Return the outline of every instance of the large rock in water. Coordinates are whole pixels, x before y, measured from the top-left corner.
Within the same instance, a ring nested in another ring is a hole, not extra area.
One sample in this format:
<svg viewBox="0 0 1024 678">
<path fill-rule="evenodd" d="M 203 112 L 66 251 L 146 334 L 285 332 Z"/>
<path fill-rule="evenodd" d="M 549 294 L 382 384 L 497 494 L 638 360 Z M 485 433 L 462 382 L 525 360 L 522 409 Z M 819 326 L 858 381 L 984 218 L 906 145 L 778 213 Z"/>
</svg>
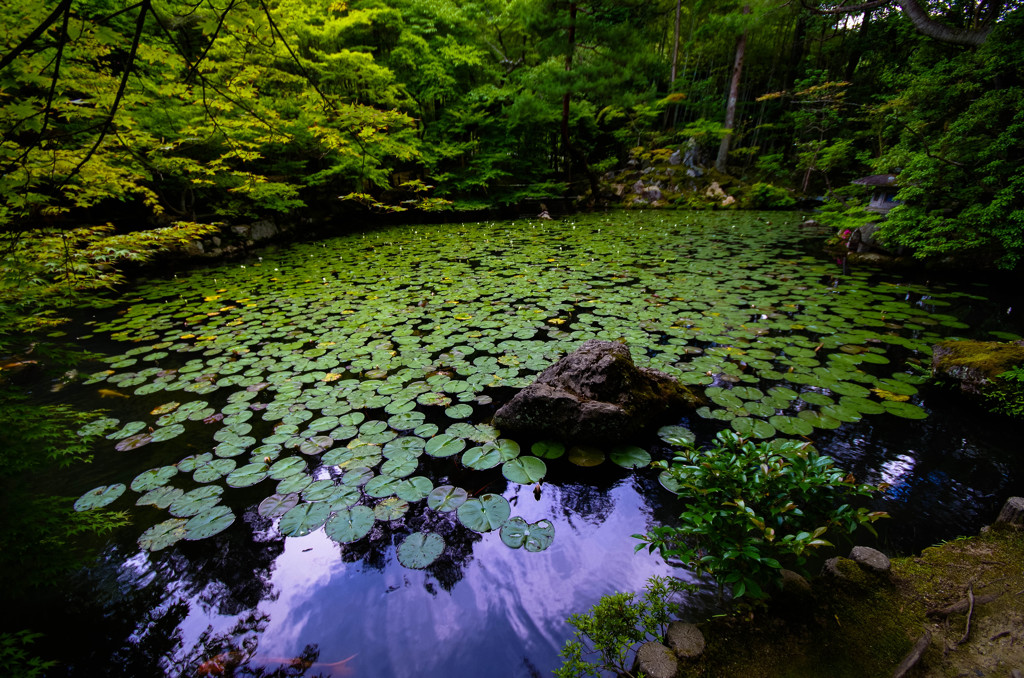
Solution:
<svg viewBox="0 0 1024 678">
<path fill-rule="evenodd" d="M 1010 382 L 998 376 L 1010 369 L 1024 365 L 1024 341 L 1008 342 L 960 341 L 951 340 L 939 342 L 933 346 L 932 371 L 933 376 L 950 380 L 958 384 L 960 391 L 988 405 L 993 404 L 985 401 L 1001 394 L 1005 398 L 1019 398 L 1023 395 L 1021 382 Z"/>
<path fill-rule="evenodd" d="M 495 413 L 494 423 L 501 430 L 596 444 L 620 442 L 688 407 L 700 405 L 701 400 L 672 377 L 657 370 L 636 367 L 627 346 L 615 342 L 590 340 L 540 374 L 535 382 L 521 391 Z"/>
</svg>

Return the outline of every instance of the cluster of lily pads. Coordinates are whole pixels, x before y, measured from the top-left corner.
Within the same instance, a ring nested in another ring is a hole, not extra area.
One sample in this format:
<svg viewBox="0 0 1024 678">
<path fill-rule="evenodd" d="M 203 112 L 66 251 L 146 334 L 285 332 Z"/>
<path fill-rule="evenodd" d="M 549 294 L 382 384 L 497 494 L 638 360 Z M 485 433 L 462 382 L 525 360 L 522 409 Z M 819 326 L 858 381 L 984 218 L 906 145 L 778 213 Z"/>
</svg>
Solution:
<svg viewBox="0 0 1024 678">
<path fill-rule="evenodd" d="M 107 418 L 91 423 L 82 433 L 103 433 L 120 454 L 158 443 L 171 463 L 141 472 L 130 484 L 141 505 L 153 505 L 171 515 L 142 533 L 140 546 L 155 551 L 181 540 L 202 539 L 227 529 L 236 516 L 221 500 L 226 488 L 273 487 L 257 508 L 284 536 L 299 537 L 321 528 L 342 545 L 364 538 L 377 523 L 399 522 L 417 501 L 477 532 L 497 531 L 508 546 L 540 551 L 551 543 L 554 528 L 548 520 L 528 525 L 498 493 L 471 497 L 464 488 L 434 483 L 437 460 L 457 460 L 460 469 L 497 470 L 511 483 L 538 484 L 566 448 L 553 440 L 534 443 L 529 454 L 488 424 L 495 387 L 522 387 L 563 354 L 592 338 L 626 341 L 638 363 L 662 370 L 703 391 L 710 403 L 696 415 L 728 425 L 745 437 L 806 436 L 875 414 L 920 419 L 928 414 L 915 400 L 924 372 L 916 368 L 942 333 L 967 327 L 955 316 L 937 311 L 972 295 L 875 281 L 866 273 L 839 275 L 837 268 L 797 249 L 804 236 L 794 224 L 767 224 L 755 214 L 666 215 L 630 212 L 561 222 L 514 222 L 428 227 L 397 227 L 264 253 L 262 259 L 144 283 L 118 316 L 92 323 L 91 334 L 129 346 L 83 383 L 152 404 L 152 420 Z M 426 567 L 444 552 L 444 540 L 436 533 L 414 532 L 399 545 L 398 557 L 408 567 Z M 116 482 L 87 492 L 75 505 L 80 510 L 111 504 L 127 490 Z M 649 465 L 650 453 L 634 445 L 612 450 L 612 461 L 631 468 Z M 603 460 L 603 452 L 570 445 L 570 460 L 584 467 Z M 184 435 L 208 449 L 180 458 L 169 441 Z M 667 443 L 693 440 L 688 430 L 672 426 L 661 432 Z"/>
</svg>

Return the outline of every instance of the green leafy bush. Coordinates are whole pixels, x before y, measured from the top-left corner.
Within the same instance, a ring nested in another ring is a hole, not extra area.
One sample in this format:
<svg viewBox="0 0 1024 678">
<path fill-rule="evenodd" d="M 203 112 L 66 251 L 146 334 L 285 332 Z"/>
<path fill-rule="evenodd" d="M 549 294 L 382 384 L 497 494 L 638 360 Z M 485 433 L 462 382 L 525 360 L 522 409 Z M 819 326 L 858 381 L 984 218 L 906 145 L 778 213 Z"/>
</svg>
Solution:
<svg viewBox="0 0 1024 678">
<path fill-rule="evenodd" d="M 787 190 L 765 183 L 758 182 L 751 185 L 748 197 L 748 201 L 751 208 L 758 209 L 788 209 L 796 205 L 796 200 Z"/>
<path fill-rule="evenodd" d="M 704 451 L 687 444 L 670 463 L 657 462 L 666 472 L 668 481 L 688 503 L 677 526 L 660 526 L 634 536 L 642 541 L 636 549 L 658 550 L 666 558 L 680 559 L 699 572 L 709 573 L 723 586 L 729 586 L 734 597 L 766 598 L 768 588 L 779 580 L 778 571 L 782 566 L 806 574 L 805 565 L 808 554 L 819 547 L 832 545 L 822 537 L 829 531 L 846 535 L 863 525 L 873 532 L 870 524 L 887 514 L 850 506 L 849 498 L 870 495 L 876 488 L 855 483 L 852 478 L 836 467 L 830 457 L 821 455 L 808 443 L 779 439 L 762 443 L 749 442 L 728 430 L 717 435 L 717 445 Z"/>
<path fill-rule="evenodd" d="M 568 621 L 575 628 L 573 640 L 568 641 L 560 654 L 563 658 L 563 665 L 553 673 L 560 678 L 575 678 L 581 676 L 600 677 L 610 671 L 618 675 L 631 675 L 630 670 L 635 654 L 634 648 L 644 642 L 655 640 L 663 642 L 669 624 L 675 617 L 679 605 L 670 601 L 677 594 L 695 588 L 677 579 L 655 576 L 648 580 L 643 596 L 637 599 L 634 593 L 617 593 L 605 596 L 585 614 L 573 614 Z M 587 658 L 596 655 L 593 661 Z"/>
<path fill-rule="evenodd" d="M 995 413 L 1017 418 L 1024 418 L 1024 366 L 1017 366 L 996 376 L 995 386 L 991 391 L 985 394 L 986 403 L 989 410 Z"/>
</svg>

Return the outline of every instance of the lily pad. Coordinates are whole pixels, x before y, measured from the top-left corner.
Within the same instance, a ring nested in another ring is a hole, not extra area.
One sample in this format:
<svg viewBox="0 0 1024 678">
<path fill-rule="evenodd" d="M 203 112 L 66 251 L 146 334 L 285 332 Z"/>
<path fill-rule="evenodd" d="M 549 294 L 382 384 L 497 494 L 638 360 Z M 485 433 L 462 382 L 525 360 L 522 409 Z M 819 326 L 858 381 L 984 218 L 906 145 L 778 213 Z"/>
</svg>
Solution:
<svg viewBox="0 0 1024 678">
<path fill-rule="evenodd" d="M 442 458 L 452 456 L 464 450 L 466 446 L 466 440 L 459 438 L 455 438 L 446 434 L 442 434 L 434 437 L 427 441 L 424 450 L 427 455 L 434 457 Z"/>
<path fill-rule="evenodd" d="M 272 519 L 283 515 L 299 504 L 299 495 L 295 493 L 291 494 L 275 494 L 263 500 L 258 506 L 257 511 L 261 516 Z"/>
<path fill-rule="evenodd" d="M 278 530 L 282 535 L 290 537 L 299 537 L 307 535 L 315 531 L 325 524 L 331 513 L 331 509 L 328 504 L 321 502 L 305 502 L 297 505 L 283 514 L 278 525 Z"/>
<path fill-rule="evenodd" d="M 384 522 L 388 522 L 400 519 L 409 509 L 409 502 L 395 496 L 391 496 L 384 499 L 374 507 L 373 512 L 375 519 Z"/>
<path fill-rule="evenodd" d="M 427 498 L 433 489 L 433 484 L 430 479 L 423 476 L 415 476 L 404 479 L 399 482 L 395 493 L 397 497 L 408 502 L 416 502 Z"/>
<path fill-rule="evenodd" d="M 268 477 L 270 467 L 264 463 L 252 463 L 236 469 L 229 474 L 226 479 L 226 483 L 230 486 L 236 488 L 248 487 L 256 484 Z"/>
<path fill-rule="evenodd" d="M 179 472 L 176 466 L 165 466 L 147 470 L 139 474 L 131 483 L 131 490 L 142 493 L 164 485 L 174 476 Z"/>
<path fill-rule="evenodd" d="M 184 528 L 186 540 L 201 540 L 215 535 L 227 529 L 235 520 L 234 514 L 227 506 L 219 505 L 205 510 L 189 519 L 185 524 Z"/>
<path fill-rule="evenodd" d="M 74 504 L 74 511 L 81 511 L 90 510 L 96 508 L 102 508 L 112 503 L 122 496 L 126 489 L 125 485 L 121 483 L 116 484 L 100 486 L 91 490 L 80 497 Z"/>
<path fill-rule="evenodd" d="M 538 482 L 546 475 L 547 469 L 546 464 L 541 459 L 531 456 L 520 457 L 506 462 L 502 465 L 502 473 L 505 478 L 512 482 L 523 484 L 530 484 Z"/>
<path fill-rule="evenodd" d="M 609 458 L 616 464 L 625 468 L 639 468 L 648 466 L 651 462 L 651 455 L 644 449 L 634 446 L 623 446 L 614 449 L 609 454 Z"/>
<path fill-rule="evenodd" d="M 468 500 L 468 492 L 462 488 L 449 485 L 445 485 L 434 488 L 427 497 L 427 506 L 434 510 L 442 512 L 450 512 L 456 510 Z"/>
<path fill-rule="evenodd" d="M 565 447 L 561 442 L 545 440 L 536 442 L 531 446 L 531 453 L 539 458 L 548 459 L 557 459 L 564 455 L 565 451 Z"/>
<path fill-rule="evenodd" d="M 127 451 L 137 449 L 153 441 L 154 439 L 150 433 L 139 433 L 120 440 L 115 446 L 116 451 Z"/>
<path fill-rule="evenodd" d="M 459 521 L 468 529 L 478 532 L 488 532 L 500 528 L 508 519 L 511 513 L 511 507 L 505 498 L 495 494 L 485 494 L 479 498 L 469 499 L 456 510 Z"/>
<path fill-rule="evenodd" d="M 200 466 L 213 460 L 213 455 L 210 453 L 203 453 L 201 454 L 190 455 L 180 460 L 177 464 L 179 471 L 189 473 L 194 471 Z"/>
<path fill-rule="evenodd" d="M 184 494 L 183 490 L 168 486 L 162 486 L 150 490 L 140 497 L 136 502 L 137 506 L 151 505 L 161 509 L 166 509 L 176 500 Z"/>
<path fill-rule="evenodd" d="M 327 536 L 336 542 L 343 544 L 355 542 L 368 534 L 374 526 L 375 518 L 373 510 L 365 506 L 355 506 L 350 509 L 341 509 L 326 522 L 325 529 Z"/>
<path fill-rule="evenodd" d="M 213 459 L 213 460 L 197 466 L 192 478 L 197 482 L 202 483 L 207 483 L 216 481 L 232 472 L 236 467 L 236 462 L 232 459 Z"/>
<path fill-rule="evenodd" d="M 281 480 L 276 487 L 276 492 L 282 494 L 288 494 L 298 492 L 302 492 L 311 485 L 312 481 L 311 477 L 302 473 L 295 473 Z"/>
<path fill-rule="evenodd" d="M 696 441 L 696 435 L 686 427 L 675 425 L 670 426 L 663 426 L 658 431 L 658 436 L 664 441 L 672 445 L 689 445 Z"/>
<path fill-rule="evenodd" d="M 492 445 L 481 446 L 473 447 L 465 451 L 461 459 L 462 464 L 468 468 L 476 470 L 484 470 L 492 468 L 502 463 L 501 456 L 496 446 Z"/>
<path fill-rule="evenodd" d="M 555 532 L 554 526 L 550 521 L 543 519 L 532 524 L 528 524 L 526 520 L 517 516 L 510 519 L 501 527 L 500 536 L 503 543 L 514 549 L 523 547 L 530 552 L 539 552 L 548 548 L 553 541 Z"/>
<path fill-rule="evenodd" d="M 442 537 L 435 533 L 417 532 L 408 536 L 399 546 L 397 550 L 397 556 L 400 563 L 404 566 L 411 569 L 424 569 L 433 563 L 444 551 L 445 543 Z"/>
<path fill-rule="evenodd" d="M 142 533 L 138 539 L 138 543 L 141 548 L 154 552 L 164 549 L 185 538 L 186 533 L 185 526 L 188 521 L 181 518 L 172 518 L 152 526 Z"/>
</svg>

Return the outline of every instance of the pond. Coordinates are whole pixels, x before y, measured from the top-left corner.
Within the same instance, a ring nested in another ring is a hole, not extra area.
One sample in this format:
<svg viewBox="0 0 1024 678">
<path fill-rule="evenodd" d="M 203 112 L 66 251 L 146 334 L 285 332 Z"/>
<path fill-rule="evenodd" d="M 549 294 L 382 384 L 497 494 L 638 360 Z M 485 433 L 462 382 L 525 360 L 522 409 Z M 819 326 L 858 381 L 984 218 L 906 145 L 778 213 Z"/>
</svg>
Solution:
<svg viewBox="0 0 1024 678">
<path fill-rule="evenodd" d="M 686 571 L 633 548 L 633 535 L 678 513 L 681 506 L 646 462 L 671 457 L 671 442 L 694 436 L 704 442 L 726 426 L 755 439 L 808 438 L 863 482 L 889 484 L 879 503 L 894 516 L 882 545 L 909 550 L 978 529 L 1024 481 L 1009 429 L 964 411 L 927 386 L 931 344 L 946 336 L 1012 339 L 1020 319 L 1000 290 L 895 278 L 866 270 L 849 271 L 815 252 L 820 236 L 802 229 L 796 214 L 629 212 L 544 221 L 393 227 L 266 251 L 248 261 L 140 282 L 119 301 L 89 314 L 69 332 L 77 343 L 106 356 L 53 398 L 109 411 L 88 430 L 101 434 L 94 464 L 58 476 L 50 490 L 75 498 L 82 511 L 98 506 L 129 511 L 134 525 L 117 533 L 98 564 L 68 580 L 64 598 L 21 613 L 23 625 L 60 639 L 61 675 L 195 675 L 238 663 L 236 674 L 416 676 L 468 675 L 549 676 L 570 630 L 564 620 L 616 590 L 637 591 L 655 573 L 691 578 Z M 666 371 L 708 396 L 710 404 L 653 435 L 621 448 L 598 450 L 550 441 L 506 438 L 488 423 L 497 406 L 560 357 L 591 337 L 626 342 L 638 364 Z"/>
</svg>

